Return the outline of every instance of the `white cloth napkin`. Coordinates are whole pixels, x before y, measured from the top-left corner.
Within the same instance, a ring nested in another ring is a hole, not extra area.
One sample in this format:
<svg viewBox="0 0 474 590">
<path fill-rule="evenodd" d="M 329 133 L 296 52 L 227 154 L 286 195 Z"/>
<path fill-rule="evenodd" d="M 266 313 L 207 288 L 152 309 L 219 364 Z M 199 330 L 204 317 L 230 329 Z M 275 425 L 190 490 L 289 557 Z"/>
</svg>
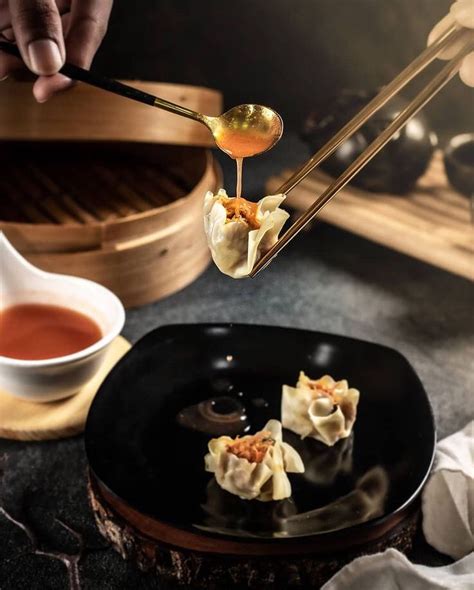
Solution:
<svg viewBox="0 0 474 590">
<path fill-rule="evenodd" d="M 423 528 L 426 539 L 436 549 L 456 559 L 463 558 L 448 566 L 436 568 L 413 564 L 401 553 L 394 549 L 389 549 L 384 552 L 359 558 L 347 565 L 322 587 L 322 590 L 474 590 L 474 420 L 462 430 L 440 442 L 437 447 L 434 469 L 424 489 L 422 498 Z"/>
<path fill-rule="evenodd" d="M 347 565 L 320 589 L 323 590 L 474 590 L 474 552 L 461 560 L 448 566 L 440 567 L 430 567 L 412 564 L 403 554 L 394 549 L 389 549 L 384 552 L 359 558 Z"/>
<path fill-rule="evenodd" d="M 474 420 L 462 430 L 446 438 L 438 444 L 434 470 L 424 489 L 422 497 L 423 529 L 427 542 L 439 551 L 456 559 L 460 558 L 474 550 Z"/>
</svg>

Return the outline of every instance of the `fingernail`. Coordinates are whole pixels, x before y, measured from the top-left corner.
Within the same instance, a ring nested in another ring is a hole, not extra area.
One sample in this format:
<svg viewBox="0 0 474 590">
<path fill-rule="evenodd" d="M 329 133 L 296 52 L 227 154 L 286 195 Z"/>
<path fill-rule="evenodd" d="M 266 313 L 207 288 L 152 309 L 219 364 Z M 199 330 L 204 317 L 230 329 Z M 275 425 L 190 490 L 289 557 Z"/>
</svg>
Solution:
<svg viewBox="0 0 474 590">
<path fill-rule="evenodd" d="M 8 80 L 8 75 L 6 75 L 0 78 L 0 82 L 5 81 L 7 78 Z"/>
<path fill-rule="evenodd" d="M 28 47 L 28 54 L 31 68 L 33 72 L 39 75 L 51 75 L 57 73 L 62 66 L 63 62 L 58 45 L 51 39 L 39 39 L 30 43 Z"/>
</svg>

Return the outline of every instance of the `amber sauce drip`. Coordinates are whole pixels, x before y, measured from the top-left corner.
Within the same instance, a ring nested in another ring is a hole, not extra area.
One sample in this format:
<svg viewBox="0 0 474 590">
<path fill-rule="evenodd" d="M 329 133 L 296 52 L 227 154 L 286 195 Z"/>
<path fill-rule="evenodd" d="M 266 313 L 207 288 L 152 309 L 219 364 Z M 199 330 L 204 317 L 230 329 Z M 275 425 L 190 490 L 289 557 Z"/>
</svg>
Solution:
<svg viewBox="0 0 474 590">
<path fill-rule="evenodd" d="M 235 217 L 239 218 L 241 214 L 241 206 L 242 180 L 243 158 L 236 158 L 236 184 L 235 207 Z"/>
<path fill-rule="evenodd" d="M 243 159 L 265 151 L 268 147 L 268 138 L 257 134 L 251 135 L 248 133 L 243 134 L 234 132 L 228 130 L 219 137 L 218 145 L 232 158 L 236 160 L 236 183 L 235 206 L 233 209 L 233 218 L 239 218 L 243 215 L 252 227 L 259 227 L 256 217 L 256 203 L 254 208 L 252 207 L 253 203 L 249 202 L 242 198 Z M 249 218 L 246 214 L 251 214 Z"/>
<path fill-rule="evenodd" d="M 243 162 L 243 158 L 236 158 L 236 166 L 237 170 L 236 177 L 236 199 L 240 200 L 242 191 L 242 178 Z"/>
<path fill-rule="evenodd" d="M 12 358 L 26 360 L 39 360 L 59 357 L 75 353 L 88 347 L 101 339 L 102 335 L 100 328 L 91 318 L 79 312 L 64 307 L 45 304 L 21 304 L 7 308 L 0 313 L 0 355 Z"/>
</svg>

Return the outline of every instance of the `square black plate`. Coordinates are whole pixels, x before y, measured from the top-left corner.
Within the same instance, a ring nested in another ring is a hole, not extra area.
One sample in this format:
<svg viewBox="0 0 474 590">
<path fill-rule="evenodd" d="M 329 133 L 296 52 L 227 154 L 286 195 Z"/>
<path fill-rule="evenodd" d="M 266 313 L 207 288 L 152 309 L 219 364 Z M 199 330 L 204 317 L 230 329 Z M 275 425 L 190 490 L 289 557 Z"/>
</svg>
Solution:
<svg viewBox="0 0 474 590">
<path fill-rule="evenodd" d="M 86 428 L 86 449 L 91 468 L 97 479 L 117 497 L 140 512 L 168 525 L 206 535 L 229 535 L 239 538 L 261 538 L 273 542 L 287 538 L 327 534 L 380 522 L 404 509 L 415 500 L 430 471 L 435 445 L 435 428 L 431 408 L 422 384 L 408 361 L 397 351 L 380 345 L 335 335 L 294 329 L 251 325 L 197 325 L 167 325 L 154 330 L 139 341 L 114 368 L 101 387 L 91 407 Z M 300 451 L 307 467 L 307 474 L 290 476 L 294 495 L 288 501 L 264 503 L 244 501 L 221 490 L 204 470 L 203 460 L 210 437 L 178 425 L 176 417 L 185 407 L 216 396 L 233 396 L 244 404 L 253 432 L 261 428 L 269 418 L 280 418 L 281 385 L 296 383 L 300 369 L 315 378 L 327 373 L 338 379 L 345 378 L 361 392 L 357 419 L 352 437 L 330 448 L 312 439 L 303 440 L 285 429 L 283 437 Z M 371 511 L 354 496 L 362 479 L 372 489 L 377 504 Z M 379 488 L 387 491 L 383 498 L 376 498 Z"/>
</svg>

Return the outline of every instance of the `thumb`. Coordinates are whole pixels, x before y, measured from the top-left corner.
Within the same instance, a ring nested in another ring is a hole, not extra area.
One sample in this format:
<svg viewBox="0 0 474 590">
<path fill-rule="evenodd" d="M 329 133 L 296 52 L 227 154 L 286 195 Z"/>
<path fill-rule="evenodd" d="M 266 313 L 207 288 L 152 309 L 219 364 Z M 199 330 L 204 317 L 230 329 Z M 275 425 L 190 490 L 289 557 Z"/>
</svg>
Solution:
<svg viewBox="0 0 474 590">
<path fill-rule="evenodd" d="M 464 59 L 460 69 L 459 74 L 461 79 L 467 86 L 474 87 L 474 52 L 470 52 Z"/>
<path fill-rule="evenodd" d="M 24 60 L 29 69 L 37 75 L 51 75 L 57 73 L 64 63 L 65 52 L 62 25 L 60 16 L 54 0 L 10 0 L 9 4 L 12 26 L 17 44 Z"/>
<path fill-rule="evenodd" d="M 439 21 L 434 27 L 431 31 L 428 37 L 427 45 L 429 46 L 433 44 L 437 39 L 447 32 L 450 27 L 454 25 L 456 21 L 451 13 L 449 13 Z M 448 60 L 455 56 L 458 51 L 463 47 L 462 41 L 460 44 L 456 43 L 450 47 L 446 49 L 439 55 L 440 59 Z"/>
<path fill-rule="evenodd" d="M 474 0 L 458 0 L 451 6 L 450 13 L 461 26 L 467 28 L 474 29 Z"/>
</svg>

